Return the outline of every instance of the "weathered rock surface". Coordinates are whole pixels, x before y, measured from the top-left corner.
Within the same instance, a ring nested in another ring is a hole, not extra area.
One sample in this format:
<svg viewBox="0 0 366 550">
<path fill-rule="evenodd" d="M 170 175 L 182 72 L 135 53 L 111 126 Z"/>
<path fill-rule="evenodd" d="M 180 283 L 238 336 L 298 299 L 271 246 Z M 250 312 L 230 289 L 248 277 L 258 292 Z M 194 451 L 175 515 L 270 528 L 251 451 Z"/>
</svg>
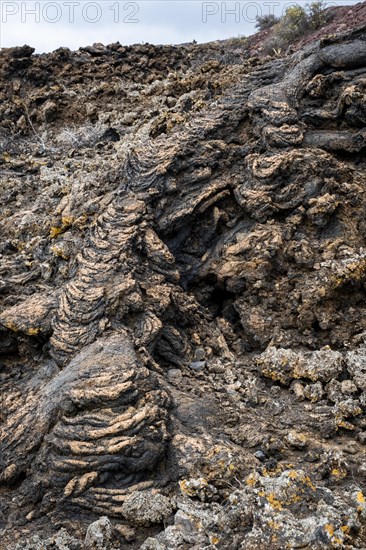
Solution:
<svg viewBox="0 0 366 550">
<path fill-rule="evenodd" d="M 102 45 L 38 56 L 28 47 L 1 51 L 0 84 L 1 194 L 0 341 L 1 367 L 0 548 L 80 550 L 84 548 L 201 549 L 366 548 L 365 516 L 366 368 L 366 232 L 365 217 L 366 29 L 361 27 L 342 35 L 328 37 L 281 59 L 252 58 L 235 43 L 173 47 Z"/>
</svg>

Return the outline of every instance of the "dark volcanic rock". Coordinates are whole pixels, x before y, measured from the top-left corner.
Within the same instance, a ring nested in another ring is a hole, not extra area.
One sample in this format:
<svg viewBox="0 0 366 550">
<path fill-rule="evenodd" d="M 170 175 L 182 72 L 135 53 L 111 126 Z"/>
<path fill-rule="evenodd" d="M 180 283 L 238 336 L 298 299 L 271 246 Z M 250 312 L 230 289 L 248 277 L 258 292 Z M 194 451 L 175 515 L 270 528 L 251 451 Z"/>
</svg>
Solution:
<svg viewBox="0 0 366 550">
<path fill-rule="evenodd" d="M 365 533 L 366 330 L 365 119 L 366 84 L 365 27 L 309 45 L 295 54 L 279 59 L 251 58 L 234 43 L 172 47 L 101 45 L 37 56 L 27 47 L 1 51 L 0 171 L 2 176 L 0 334 L 2 396 L 0 478 L 2 548 L 123 548 L 159 549 L 365 548 Z"/>
</svg>

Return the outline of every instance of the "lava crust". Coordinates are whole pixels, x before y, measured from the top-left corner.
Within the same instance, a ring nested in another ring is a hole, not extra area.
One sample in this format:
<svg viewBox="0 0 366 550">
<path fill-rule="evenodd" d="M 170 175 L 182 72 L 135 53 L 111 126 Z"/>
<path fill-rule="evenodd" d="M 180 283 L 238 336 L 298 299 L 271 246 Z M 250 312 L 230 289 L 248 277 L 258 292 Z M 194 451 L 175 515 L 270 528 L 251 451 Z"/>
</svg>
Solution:
<svg viewBox="0 0 366 550">
<path fill-rule="evenodd" d="M 122 47 L 119 43 L 37 55 L 27 46 L 0 51 L 0 136 L 1 214 L 0 321 L 1 395 L 0 512 L 1 550 L 139 549 L 144 550 L 204 549 L 365 548 L 366 340 L 366 29 L 365 25 L 311 42 L 284 57 L 255 56 L 234 41 L 202 45 Z"/>
</svg>

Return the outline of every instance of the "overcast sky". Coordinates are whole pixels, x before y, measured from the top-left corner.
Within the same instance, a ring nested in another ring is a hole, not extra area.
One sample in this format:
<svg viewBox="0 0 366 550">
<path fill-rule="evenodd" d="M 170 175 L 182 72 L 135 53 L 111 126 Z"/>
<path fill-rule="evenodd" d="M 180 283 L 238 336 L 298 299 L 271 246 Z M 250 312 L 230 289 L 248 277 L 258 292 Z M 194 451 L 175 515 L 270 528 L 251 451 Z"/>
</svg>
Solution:
<svg viewBox="0 0 366 550">
<path fill-rule="evenodd" d="M 39 53 L 51 51 L 61 46 L 66 46 L 72 49 L 98 42 L 108 44 L 118 41 L 125 45 L 144 42 L 156 44 L 175 44 L 192 41 L 203 42 L 254 33 L 255 15 L 273 12 L 279 15 L 288 5 L 296 3 L 290 0 L 230 1 L 174 0 L 44 0 L 33 1 L 23 0 L 0 0 L 1 13 L 0 46 L 7 47 L 28 44 L 36 48 Z M 326 5 L 348 5 L 355 4 L 357 0 L 348 0 L 336 1 L 326 0 Z M 305 5 L 304 1 L 300 0 L 298 4 Z"/>
</svg>

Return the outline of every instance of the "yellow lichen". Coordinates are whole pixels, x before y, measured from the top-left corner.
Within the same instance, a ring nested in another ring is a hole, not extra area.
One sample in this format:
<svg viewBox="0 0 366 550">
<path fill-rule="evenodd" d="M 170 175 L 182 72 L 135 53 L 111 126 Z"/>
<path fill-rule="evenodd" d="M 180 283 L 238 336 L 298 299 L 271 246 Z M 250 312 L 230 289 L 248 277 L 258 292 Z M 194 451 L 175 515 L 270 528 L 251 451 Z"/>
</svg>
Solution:
<svg viewBox="0 0 366 550">
<path fill-rule="evenodd" d="M 286 378 L 285 376 L 281 376 L 281 374 L 275 371 L 267 370 L 268 369 L 263 369 L 263 374 L 274 381 L 279 381 L 285 384 L 286 382 Z"/>
<path fill-rule="evenodd" d="M 182 493 L 186 494 L 191 497 L 196 496 L 198 490 L 208 485 L 208 484 L 207 480 L 203 478 L 198 478 L 200 479 L 190 481 L 185 479 L 180 481 L 179 480 L 179 485 L 182 492 Z M 191 482 L 193 481 L 197 482 L 194 484 Z"/>
<path fill-rule="evenodd" d="M 66 231 L 68 229 L 69 229 L 72 224 L 74 220 L 74 218 L 70 216 L 64 216 L 66 217 L 62 217 L 61 221 L 62 225 L 60 226 L 54 226 L 50 228 L 50 236 L 51 238 L 55 238 Z"/>
<path fill-rule="evenodd" d="M 359 491 L 357 494 L 356 499 L 357 497 L 357 502 L 362 503 L 362 504 L 366 502 L 365 499 L 364 495 L 363 495 L 362 491 Z"/>
<path fill-rule="evenodd" d="M 275 520 L 270 520 L 268 522 L 268 526 L 272 529 L 274 530 L 278 530 L 280 528 L 280 524 L 274 521 Z"/>
<path fill-rule="evenodd" d="M 40 331 L 40 328 L 33 327 L 28 330 L 28 335 L 33 336 L 38 335 Z"/>
<path fill-rule="evenodd" d="M 187 480 L 185 479 L 180 481 L 179 480 L 179 485 L 182 492 L 186 494 L 188 494 L 189 490 L 189 488 L 187 488 Z"/>
<path fill-rule="evenodd" d="M 294 495 L 289 499 L 288 504 L 292 504 L 297 503 L 302 501 L 302 496 L 300 495 L 296 495 L 296 494 Z"/>
<path fill-rule="evenodd" d="M 65 216 L 63 217 L 62 218 L 62 226 L 65 227 L 70 227 L 72 224 L 74 220 L 74 218 L 70 216 Z"/>
<path fill-rule="evenodd" d="M 352 423 L 347 421 L 343 419 L 339 420 L 337 420 L 337 427 L 343 428 L 344 429 L 349 430 L 351 431 L 355 429 L 355 427 Z"/>
<path fill-rule="evenodd" d="M 359 282 L 363 280 L 365 276 L 366 266 L 366 258 L 360 258 L 360 259 L 348 264 L 346 267 L 345 272 L 333 278 L 333 286 L 336 288 L 348 282 Z"/>
<path fill-rule="evenodd" d="M 50 228 L 50 236 L 52 239 L 55 238 L 63 232 L 63 231 L 62 227 L 58 227 L 54 226 Z"/>
<path fill-rule="evenodd" d="M 326 524 L 324 527 L 325 531 L 326 530 L 330 537 L 333 537 L 334 533 L 334 528 L 332 524 Z"/>
<path fill-rule="evenodd" d="M 59 247 L 55 245 L 54 244 L 51 248 L 52 252 L 58 257 L 60 257 L 65 260 L 68 260 L 69 258 L 69 257 L 62 248 Z"/>
<path fill-rule="evenodd" d="M 4 323 L 4 324 L 6 328 L 10 329 L 11 331 L 16 332 L 18 331 L 18 327 L 11 321 L 7 322 Z"/>
<path fill-rule="evenodd" d="M 216 536 L 210 536 L 210 540 L 211 544 L 216 545 L 220 542 L 220 539 Z"/>
<path fill-rule="evenodd" d="M 347 473 L 344 469 L 338 468 L 333 468 L 331 471 L 331 475 L 336 478 L 341 479 L 345 477 L 346 477 Z"/>
</svg>

